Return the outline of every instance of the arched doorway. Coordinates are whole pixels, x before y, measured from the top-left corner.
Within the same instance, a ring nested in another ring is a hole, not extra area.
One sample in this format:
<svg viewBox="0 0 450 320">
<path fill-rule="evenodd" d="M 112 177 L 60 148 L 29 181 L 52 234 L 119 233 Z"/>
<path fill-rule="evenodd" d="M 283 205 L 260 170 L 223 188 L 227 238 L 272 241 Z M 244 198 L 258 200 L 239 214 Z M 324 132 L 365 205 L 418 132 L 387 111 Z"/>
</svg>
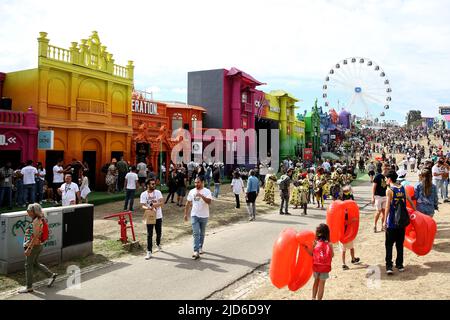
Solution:
<svg viewBox="0 0 450 320">
<path fill-rule="evenodd" d="M 83 161 L 86 161 L 89 167 L 89 170 L 87 175 L 89 180 L 89 185 L 92 191 L 100 188 L 105 184 L 101 180 L 101 167 L 102 163 L 101 162 L 102 150 L 101 145 L 97 139 L 88 139 L 83 146 Z"/>
</svg>

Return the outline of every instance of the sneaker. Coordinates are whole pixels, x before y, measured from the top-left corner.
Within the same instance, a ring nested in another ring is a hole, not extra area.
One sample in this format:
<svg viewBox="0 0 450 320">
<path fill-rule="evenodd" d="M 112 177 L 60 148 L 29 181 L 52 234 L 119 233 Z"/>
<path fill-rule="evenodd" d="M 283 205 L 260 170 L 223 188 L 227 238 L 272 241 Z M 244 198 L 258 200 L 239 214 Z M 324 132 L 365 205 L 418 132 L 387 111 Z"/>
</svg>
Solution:
<svg viewBox="0 0 450 320">
<path fill-rule="evenodd" d="M 161 245 L 157 245 L 157 249 L 160 251 L 162 251 L 162 246 Z"/>
<path fill-rule="evenodd" d="M 254 219 L 255 218 L 251 217 L 247 220 L 249 221 L 253 221 Z"/>
<path fill-rule="evenodd" d="M 285 215 L 291 215 L 291 213 L 287 212 L 286 211 Z"/>
<path fill-rule="evenodd" d="M 349 267 L 346 265 L 344 265 L 342 266 L 343 270 L 349 270 Z"/>
<path fill-rule="evenodd" d="M 360 262 L 360 258 L 354 258 L 356 259 L 352 259 L 351 263 L 354 264 L 359 264 Z"/>
<path fill-rule="evenodd" d="M 204 254 L 204 251 L 201 249 L 199 249 L 199 253 L 200 255 Z"/>
<path fill-rule="evenodd" d="M 198 252 L 194 252 L 192 256 L 193 261 L 194 260 L 199 259 L 200 256 Z"/>
<path fill-rule="evenodd" d="M 24 288 L 20 290 L 19 289 L 18 293 L 23 294 L 27 293 L 31 293 L 34 292 L 33 288 Z"/>
<path fill-rule="evenodd" d="M 392 268 L 387 268 L 386 272 L 388 276 L 389 275 L 393 275 L 393 271 Z"/>
<path fill-rule="evenodd" d="M 152 252 L 151 251 L 147 251 L 147 256 L 146 254 L 145 260 L 149 260 L 152 256 Z"/>
<path fill-rule="evenodd" d="M 50 288 L 52 286 L 56 279 L 58 275 L 57 273 L 53 273 L 52 277 L 50 278 L 47 286 L 48 287 Z"/>
<path fill-rule="evenodd" d="M 406 269 L 402 266 L 398 267 L 395 268 L 397 268 L 399 272 L 404 272 L 405 270 Z"/>
<path fill-rule="evenodd" d="M 374 233 L 377 233 L 377 227 L 375 226 L 373 230 L 374 230 Z"/>
<path fill-rule="evenodd" d="M 280 215 L 284 215 L 285 213 L 284 212 L 280 212 Z"/>
</svg>

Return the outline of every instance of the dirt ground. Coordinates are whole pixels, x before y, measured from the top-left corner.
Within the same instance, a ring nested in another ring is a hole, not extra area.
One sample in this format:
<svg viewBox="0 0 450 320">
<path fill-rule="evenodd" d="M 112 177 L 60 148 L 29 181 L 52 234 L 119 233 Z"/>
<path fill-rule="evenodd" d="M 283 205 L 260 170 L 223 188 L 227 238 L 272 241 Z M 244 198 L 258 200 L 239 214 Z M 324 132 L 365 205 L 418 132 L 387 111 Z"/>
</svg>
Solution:
<svg viewBox="0 0 450 320">
<path fill-rule="evenodd" d="M 248 215 L 243 194 L 241 194 L 241 209 L 235 209 L 235 198 L 230 187 L 222 184 L 219 198 L 213 201 L 210 208 L 210 217 L 208 223 L 208 230 L 233 223 L 244 222 L 248 221 Z M 94 226 L 94 237 L 96 253 L 101 253 L 107 255 L 111 254 L 106 243 L 120 238 L 120 234 L 117 219 L 113 220 L 104 220 L 103 217 L 111 213 L 120 212 L 123 207 L 123 201 L 95 207 Z M 192 229 L 189 219 L 186 223 L 183 218 L 184 214 L 184 207 L 179 207 L 169 202 L 163 206 L 163 216 L 162 247 L 166 244 L 192 234 Z M 137 240 L 145 247 L 147 242 L 147 232 L 146 227 L 142 222 L 143 210 L 138 206 L 139 199 L 135 199 L 134 208 L 133 219 L 135 230 Z M 271 213 L 275 207 L 271 207 L 263 202 L 263 192 L 261 192 L 257 199 L 258 214 Z M 128 230 L 128 237 L 131 238 L 131 230 Z M 176 195 L 174 199 L 176 202 Z"/>
<path fill-rule="evenodd" d="M 352 265 L 349 260 L 351 255 L 347 251 L 346 262 L 351 270 L 343 270 L 341 254 L 337 245 L 334 245 L 335 255 L 333 259 L 330 277 L 326 282 L 324 299 L 355 300 L 397 300 L 404 299 L 429 300 L 433 299 L 446 300 L 450 299 L 450 203 L 444 203 L 439 206 L 439 211 L 433 216 L 437 224 L 437 233 L 432 251 L 427 256 L 418 256 L 409 250 L 405 248 L 404 253 L 405 272 L 401 273 L 394 269 L 394 276 L 387 276 L 385 272 L 385 250 L 384 243 L 385 237 L 383 232 L 374 233 L 373 229 L 375 209 L 370 206 L 361 211 L 361 216 L 359 232 L 355 244 L 355 255 L 361 259 L 361 265 Z M 269 265 L 258 272 L 251 282 L 236 291 L 246 291 L 245 295 L 238 293 L 239 299 L 257 300 L 261 299 L 276 300 L 311 300 L 313 279 L 296 292 L 291 292 L 287 288 L 279 289 L 272 285 L 268 273 Z M 408 173 L 407 179 L 415 184 L 417 177 L 411 178 L 412 173 Z M 404 155 L 397 155 L 398 160 L 402 159 Z M 394 247 L 393 257 L 395 260 L 396 252 Z M 236 296 L 236 292 L 232 293 Z"/>
</svg>

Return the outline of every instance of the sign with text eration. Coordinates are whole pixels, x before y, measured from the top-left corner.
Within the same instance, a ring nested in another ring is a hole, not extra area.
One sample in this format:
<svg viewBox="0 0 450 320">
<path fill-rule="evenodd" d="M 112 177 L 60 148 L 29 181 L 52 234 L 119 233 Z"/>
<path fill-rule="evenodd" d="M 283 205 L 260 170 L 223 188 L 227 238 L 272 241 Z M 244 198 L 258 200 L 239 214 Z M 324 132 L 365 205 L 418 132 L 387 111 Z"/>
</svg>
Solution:
<svg viewBox="0 0 450 320">
<path fill-rule="evenodd" d="M 313 153 L 312 148 L 304 148 L 304 154 L 303 159 L 306 160 L 312 160 L 313 156 Z"/>
<path fill-rule="evenodd" d="M 52 130 L 40 130 L 38 133 L 38 149 L 41 150 L 53 150 L 54 148 L 54 131 Z"/>
<path fill-rule="evenodd" d="M 158 112 L 157 103 L 151 102 L 147 100 L 139 99 L 134 99 L 133 98 L 131 107 L 133 112 L 145 114 L 154 115 L 158 114 Z"/>
</svg>

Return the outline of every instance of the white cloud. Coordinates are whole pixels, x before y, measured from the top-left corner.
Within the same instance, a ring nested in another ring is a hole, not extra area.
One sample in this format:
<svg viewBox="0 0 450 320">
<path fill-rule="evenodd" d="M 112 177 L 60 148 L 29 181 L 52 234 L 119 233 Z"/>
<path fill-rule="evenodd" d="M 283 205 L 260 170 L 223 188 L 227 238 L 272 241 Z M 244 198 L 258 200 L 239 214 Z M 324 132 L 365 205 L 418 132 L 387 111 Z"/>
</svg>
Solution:
<svg viewBox="0 0 450 320">
<path fill-rule="evenodd" d="M 447 80 L 450 68 L 450 3 L 445 0 L 341 0 L 293 1 L 289 0 L 219 1 L 198 0 L 194 1 L 173 0 L 169 1 L 94 1 L 80 0 L 69 9 L 64 1 L 1 0 L 0 5 L 0 40 L 0 70 L 5 72 L 36 67 L 38 31 L 47 31 L 52 45 L 69 48 L 71 42 L 88 37 L 92 30 L 97 30 L 102 41 L 114 55 L 116 63 L 125 65 L 129 59 L 135 62 L 135 83 L 137 88 L 159 87 L 158 95 L 179 98 L 187 84 L 187 72 L 196 70 L 238 67 L 268 85 L 262 89 L 286 89 L 305 101 L 304 106 L 312 106 L 315 97 L 321 98 L 323 80 L 332 65 L 341 59 L 351 56 L 369 57 L 380 63 L 391 81 L 393 92 L 392 108 L 402 114 L 412 107 L 437 111 L 437 103 L 449 103 L 450 84 Z"/>
</svg>

